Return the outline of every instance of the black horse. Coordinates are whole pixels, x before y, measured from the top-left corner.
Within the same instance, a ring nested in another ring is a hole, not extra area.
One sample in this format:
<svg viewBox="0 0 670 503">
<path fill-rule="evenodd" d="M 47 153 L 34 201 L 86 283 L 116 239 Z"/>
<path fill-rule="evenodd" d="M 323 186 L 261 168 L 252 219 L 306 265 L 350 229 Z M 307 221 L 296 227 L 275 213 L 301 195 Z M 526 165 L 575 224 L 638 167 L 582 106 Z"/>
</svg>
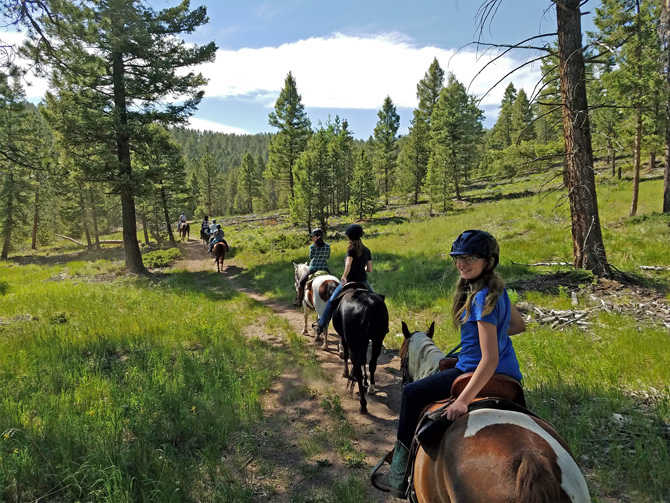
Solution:
<svg viewBox="0 0 670 503">
<path fill-rule="evenodd" d="M 209 242 L 210 235 L 210 231 L 209 227 L 201 227 L 200 233 L 200 237 L 203 242 L 205 248 L 208 246 Z"/>
<path fill-rule="evenodd" d="M 350 379 L 349 390 L 353 393 L 354 382 L 358 383 L 360 402 L 359 413 L 367 414 L 367 403 L 365 396 L 364 376 L 368 344 L 372 342 L 371 356 L 368 365 L 370 385 L 368 390 L 372 395 L 375 391 L 375 383 L 374 376 L 383 341 L 389 330 L 389 314 L 382 295 L 370 292 L 365 287 L 356 289 L 353 285 L 344 290 L 340 297 L 335 301 L 337 305 L 332 318 L 334 328 L 340 336 L 343 348 L 344 376 Z M 352 364 L 352 371 L 350 375 L 348 367 L 348 358 Z"/>
</svg>

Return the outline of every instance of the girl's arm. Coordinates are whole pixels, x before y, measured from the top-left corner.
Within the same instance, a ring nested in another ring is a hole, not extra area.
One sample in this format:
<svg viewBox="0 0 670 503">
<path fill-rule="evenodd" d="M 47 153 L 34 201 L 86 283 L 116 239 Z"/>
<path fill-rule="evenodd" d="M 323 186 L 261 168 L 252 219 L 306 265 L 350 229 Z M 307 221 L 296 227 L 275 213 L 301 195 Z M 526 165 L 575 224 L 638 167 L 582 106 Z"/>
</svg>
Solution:
<svg viewBox="0 0 670 503">
<path fill-rule="evenodd" d="M 507 332 L 509 336 L 524 332 L 526 329 L 525 321 L 524 321 L 516 307 L 513 304 L 511 307 L 511 318 L 510 325 Z"/>
<path fill-rule="evenodd" d="M 497 334 L 497 330 L 496 326 L 490 323 L 482 321 L 477 321 L 479 336 L 479 340 L 482 354 L 482 358 L 469 382 L 463 391 L 446 412 L 447 418 L 452 421 L 467 413 L 468 406 L 493 375 L 498 364 L 499 360 Z"/>
<path fill-rule="evenodd" d="M 373 268 L 372 260 L 368 260 L 366 267 L 366 271 L 369 273 L 370 272 L 372 272 Z"/>
<path fill-rule="evenodd" d="M 345 285 L 347 281 L 347 277 L 350 271 L 353 260 L 352 256 L 347 256 L 345 259 L 345 268 L 343 274 L 341 278 L 341 283 Z"/>
</svg>

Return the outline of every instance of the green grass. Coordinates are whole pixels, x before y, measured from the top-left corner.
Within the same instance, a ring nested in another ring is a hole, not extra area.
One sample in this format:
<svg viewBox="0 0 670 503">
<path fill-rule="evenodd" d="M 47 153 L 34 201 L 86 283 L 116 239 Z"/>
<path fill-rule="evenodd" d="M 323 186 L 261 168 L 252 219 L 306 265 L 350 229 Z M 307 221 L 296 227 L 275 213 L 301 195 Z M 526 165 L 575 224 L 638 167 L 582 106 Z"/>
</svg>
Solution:
<svg viewBox="0 0 670 503">
<path fill-rule="evenodd" d="M 67 245 L 29 253 L 26 260 L 0 263 L 0 469 L 0 500 L 13 502 L 43 499 L 55 501 L 254 501 L 255 495 L 237 473 L 248 456 L 260 454 L 250 431 L 262 419 L 262 396 L 287 364 L 298 365 L 308 381 L 325 379 L 314 350 L 282 319 L 246 297 L 230 290 L 217 274 L 167 270 L 154 277 L 130 277 L 124 273 L 120 246 L 89 254 Z M 670 500 L 670 451 L 666 425 L 670 424 L 670 353 L 667 330 L 648 320 L 601 311 L 588 329 L 555 330 L 534 324 L 513 339 L 521 364 L 530 408 L 554 424 L 584 470 L 594 502 L 625 501 L 654 502 Z M 560 193 L 537 188 L 549 178 L 545 174 L 519 176 L 512 184 L 489 180 L 464 193 L 465 200 L 445 215 L 430 217 L 428 204 L 387 209 L 365 224 L 365 244 L 372 250 L 375 268 L 369 279 L 376 291 L 385 295 L 392 321 L 386 347 L 401 346 L 400 321 L 405 320 L 412 330 L 425 329 L 436 320 L 436 343 L 447 351 L 459 341 L 449 315 L 457 272 L 447 255 L 454 237 L 469 227 L 492 231 L 501 244 L 500 274 L 514 285 L 570 267 L 527 267 L 513 263 L 572 262 L 569 212 Z M 607 258 L 616 268 L 669 296 L 668 272 L 642 272 L 637 265 L 670 265 L 670 217 L 660 213 L 662 180 L 642 181 L 638 216 L 629 219 L 631 184 L 598 174 L 598 194 Z M 305 262 L 309 243 L 305 231 L 285 223 L 259 227 L 244 223 L 225 229 L 243 271 L 238 281 L 288 303 L 294 298 L 292 261 Z M 335 451 L 353 472 L 347 480 L 333 480 L 328 492 L 320 490 L 295 496 L 295 502 L 362 502 L 367 484 L 362 467 L 365 454 L 353 446 L 359 432 L 345 418 L 337 394 L 316 391 L 332 426 L 299 444 L 303 456 L 319 458 L 319 453 Z M 545 309 L 571 310 L 573 301 L 566 286 L 550 293 L 515 289 L 511 298 Z M 331 221 L 332 269 L 337 276 L 342 271 L 346 245 L 341 233 L 351 219 L 344 218 Z M 244 337 L 245 326 L 262 321 L 267 331 L 285 338 L 287 349 L 270 348 L 262 339 Z M 576 271 L 569 276 L 570 284 L 586 289 L 595 278 Z M 171 263 L 163 251 L 144 255 L 146 265 Z M 328 467 L 315 462 L 305 467 L 309 476 L 320 477 Z M 594 307 L 597 302 L 580 295 L 578 310 Z M 262 474 L 274 471 L 270 460 L 261 466 Z M 310 388 L 298 388 L 295 394 L 314 393 Z M 222 463 L 222 453 L 238 453 Z"/>
<path fill-rule="evenodd" d="M 129 278 L 120 273 L 121 264 L 71 262 L 64 266 L 0 266 L 4 290 L 0 316 L 12 322 L 0 328 L 0 500 L 10 502 L 45 498 L 62 501 L 226 501 L 225 491 L 243 494 L 246 489 L 230 487 L 201 500 L 196 474 L 209 471 L 225 478 L 219 460 L 233 432 L 249 427 L 261 418 L 261 396 L 284 366 L 287 355 L 272 350 L 259 340 L 243 338 L 242 327 L 258 317 L 259 306 L 221 285 L 217 292 L 193 280 L 211 284 L 219 281 L 213 274 L 199 278 L 179 272 L 162 284 L 145 278 Z M 109 284 L 109 272 L 119 274 Z"/>
</svg>

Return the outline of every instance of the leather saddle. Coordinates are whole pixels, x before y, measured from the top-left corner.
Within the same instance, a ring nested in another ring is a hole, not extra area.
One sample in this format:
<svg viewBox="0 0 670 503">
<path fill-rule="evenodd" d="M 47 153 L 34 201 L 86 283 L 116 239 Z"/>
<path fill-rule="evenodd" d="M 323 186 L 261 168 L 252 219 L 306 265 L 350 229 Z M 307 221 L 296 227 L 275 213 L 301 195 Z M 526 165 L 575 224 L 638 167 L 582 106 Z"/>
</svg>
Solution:
<svg viewBox="0 0 670 503">
<path fill-rule="evenodd" d="M 432 403 L 425 408 L 419 420 L 411 450 L 413 456 L 420 446 L 428 453 L 438 447 L 444 433 L 453 422 L 446 418 L 445 411 L 458 397 L 466 387 L 474 373 L 465 373 L 457 378 L 452 385 L 450 398 Z M 503 410 L 510 410 L 538 417 L 526 408 L 526 402 L 522 386 L 517 380 L 502 374 L 494 374 L 487 384 L 482 388 L 468 408 L 468 413 L 485 408 Z"/>
</svg>

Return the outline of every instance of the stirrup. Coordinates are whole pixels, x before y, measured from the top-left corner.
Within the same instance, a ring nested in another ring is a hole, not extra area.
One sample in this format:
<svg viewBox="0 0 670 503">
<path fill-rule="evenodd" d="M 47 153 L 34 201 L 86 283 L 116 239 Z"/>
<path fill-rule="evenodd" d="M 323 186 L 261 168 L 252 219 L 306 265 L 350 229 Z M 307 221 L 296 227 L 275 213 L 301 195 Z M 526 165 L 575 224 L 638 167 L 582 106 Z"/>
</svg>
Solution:
<svg viewBox="0 0 670 503">
<path fill-rule="evenodd" d="M 389 489 L 385 487 L 381 487 L 377 485 L 375 476 L 380 468 L 381 468 L 383 464 L 387 462 L 386 456 L 380 460 L 373 468 L 370 474 L 370 479 L 372 486 L 379 490 L 383 492 L 389 492 Z"/>
</svg>

